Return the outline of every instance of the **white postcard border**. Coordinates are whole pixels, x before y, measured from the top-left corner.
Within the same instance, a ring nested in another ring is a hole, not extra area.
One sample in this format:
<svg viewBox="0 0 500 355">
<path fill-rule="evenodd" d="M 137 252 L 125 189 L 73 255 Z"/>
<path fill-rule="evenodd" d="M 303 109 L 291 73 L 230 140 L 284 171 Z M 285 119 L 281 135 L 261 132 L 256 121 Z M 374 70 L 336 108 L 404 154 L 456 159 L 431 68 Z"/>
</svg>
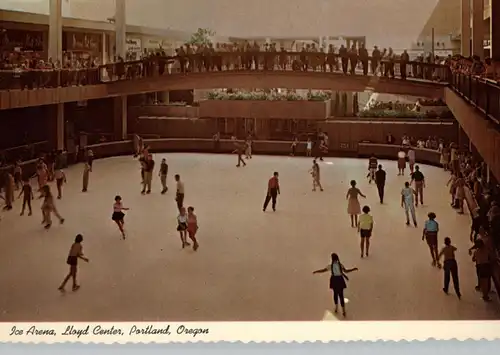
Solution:
<svg viewBox="0 0 500 355">
<path fill-rule="evenodd" d="M 448 321 L 374 322 L 326 321 L 319 322 L 179 322 L 79 323 L 64 322 L 54 323 L 0 323 L 0 343 L 43 343 L 50 344 L 70 342 L 111 344 L 140 343 L 172 343 L 223 342 L 302 342 L 361 341 L 424 341 L 429 339 L 444 340 L 500 340 L 500 321 Z"/>
</svg>

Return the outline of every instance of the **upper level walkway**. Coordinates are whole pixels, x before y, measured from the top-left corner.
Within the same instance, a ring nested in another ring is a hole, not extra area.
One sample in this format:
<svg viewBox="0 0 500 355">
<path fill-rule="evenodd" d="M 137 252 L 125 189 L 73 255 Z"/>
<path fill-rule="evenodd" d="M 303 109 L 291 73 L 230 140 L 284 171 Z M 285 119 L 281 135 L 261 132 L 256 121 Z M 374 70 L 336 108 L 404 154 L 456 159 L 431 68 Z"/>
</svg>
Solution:
<svg viewBox="0 0 500 355">
<path fill-rule="evenodd" d="M 133 62 L 111 64 L 95 68 L 76 70 L 52 70 L 0 71 L 0 109 L 6 109 L 53 104 L 160 91 L 197 89 L 234 88 L 273 88 L 308 89 L 361 92 L 365 91 L 435 98 L 444 98 L 444 89 L 451 78 L 450 71 L 447 66 L 419 62 L 389 61 L 371 58 L 343 57 L 333 54 L 303 52 L 299 53 L 277 52 L 216 52 L 209 55 L 195 55 L 176 57 L 155 57 Z"/>
<path fill-rule="evenodd" d="M 465 74 L 453 73 L 450 87 L 445 89 L 445 101 L 451 111 L 462 128 L 486 163 L 497 180 L 500 182 L 500 85 L 494 81 Z"/>
</svg>

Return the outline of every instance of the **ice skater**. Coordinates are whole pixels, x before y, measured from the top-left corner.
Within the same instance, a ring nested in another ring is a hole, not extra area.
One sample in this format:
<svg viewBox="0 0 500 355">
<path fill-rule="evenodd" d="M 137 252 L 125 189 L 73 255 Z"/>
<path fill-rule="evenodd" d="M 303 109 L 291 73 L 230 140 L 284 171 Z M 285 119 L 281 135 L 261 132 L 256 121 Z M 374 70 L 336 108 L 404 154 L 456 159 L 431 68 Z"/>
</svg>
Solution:
<svg viewBox="0 0 500 355">
<path fill-rule="evenodd" d="M 312 191 L 316 191 L 316 188 L 319 187 L 320 189 L 320 191 L 324 191 L 321 184 L 320 173 L 320 167 L 315 158 L 313 161 L 313 165 L 310 171 L 313 181 L 313 187 Z"/>
<path fill-rule="evenodd" d="M 414 226 L 417 227 L 417 223 L 415 209 L 415 192 L 413 188 L 411 188 L 409 182 L 405 182 L 404 187 L 401 192 L 401 207 L 405 209 L 406 225 L 410 225 L 410 214 L 412 219 Z"/>
<path fill-rule="evenodd" d="M 67 259 L 67 263 L 70 268 L 69 272 L 58 289 L 59 291 L 64 292 L 66 283 L 72 278 L 72 290 L 76 291 L 81 287 L 77 283 L 77 271 L 78 259 L 81 259 L 89 263 L 89 259 L 84 256 L 83 252 L 83 248 L 81 243 L 83 242 L 83 236 L 79 233 L 75 238 L 75 240 L 70 249 Z"/>
<path fill-rule="evenodd" d="M 444 241 L 445 245 L 441 250 L 438 256 L 438 262 L 442 256 L 444 258 L 444 262 L 443 266 L 444 272 L 444 283 L 443 292 L 447 294 L 449 289 L 450 279 L 450 274 L 452 278 L 456 296 L 460 299 L 461 295 L 459 283 L 458 269 L 458 265 L 455 257 L 455 253 L 457 250 L 457 248 L 451 244 L 451 238 L 446 237 Z"/>
<path fill-rule="evenodd" d="M 34 198 L 33 190 L 31 186 L 30 181 L 29 179 L 25 179 L 22 189 L 18 197 L 19 198 L 23 197 L 23 200 L 22 207 L 20 215 L 23 216 L 25 211 L 26 206 L 28 206 L 28 216 L 32 216 L 32 211 L 31 202 Z"/>
<path fill-rule="evenodd" d="M 126 238 L 124 227 L 124 220 L 125 214 L 122 212 L 130 209 L 128 208 L 123 206 L 121 196 L 117 195 L 116 197 L 115 195 L 115 201 L 113 205 L 113 210 L 112 219 L 117 225 L 122 235 L 122 239 L 125 240 Z"/>
<path fill-rule="evenodd" d="M 313 274 L 329 272 L 331 273 L 329 287 L 333 292 L 333 298 L 335 307 L 333 312 L 338 313 L 338 304 L 340 303 L 342 310 L 343 316 L 346 317 L 346 312 L 344 294 L 344 290 L 346 289 L 347 285 L 345 281 L 349 280 L 346 274 L 359 270 L 356 268 L 346 269 L 341 263 L 337 254 L 332 252 L 331 257 L 331 264 L 327 265 L 325 268 L 314 271 Z"/>
<path fill-rule="evenodd" d="M 436 220 L 436 214 L 431 211 L 428 215 L 428 219 L 425 224 L 423 231 L 422 240 L 426 240 L 429 248 L 432 260 L 432 266 L 436 266 L 441 269 L 441 265 L 439 260 L 438 247 L 438 241 L 439 225 Z"/>
<path fill-rule="evenodd" d="M 45 185 L 42 189 L 42 192 L 44 200 L 41 207 L 43 217 L 42 224 L 45 224 L 45 229 L 50 229 L 52 222 L 52 213 L 54 213 L 59 220 L 62 225 L 65 220 L 58 212 L 57 208 L 56 208 L 54 199 L 49 185 Z"/>
<path fill-rule="evenodd" d="M 362 210 L 363 214 L 359 215 L 358 230 L 360 235 L 360 239 L 361 258 L 369 256 L 370 240 L 372 234 L 374 223 L 373 217 L 370 214 L 370 210 L 369 206 L 364 206 Z"/>
<path fill-rule="evenodd" d="M 369 159 L 368 170 L 368 172 L 367 177 L 370 184 L 373 182 L 371 181 L 376 181 L 375 174 L 377 169 L 378 163 L 378 161 L 374 154 L 373 153 Z"/>
<path fill-rule="evenodd" d="M 168 190 L 167 182 L 168 166 L 168 165 L 165 158 L 163 158 L 161 162 L 160 168 L 159 171 L 160 183 L 161 181 L 162 189 L 161 194 L 165 194 Z"/>
<path fill-rule="evenodd" d="M 347 190 L 346 199 L 348 200 L 348 204 L 347 211 L 350 217 L 351 223 L 351 227 L 356 228 L 358 224 L 358 216 L 361 212 L 361 207 L 358 198 L 358 196 L 365 198 L 367 197 L 356 187 L 356 181 L 352 179 L 350 183 L 351 187 Z"/>
<path fill-rule="evenodd" d="M 270 178 L 268 182 L 268 186 L 266 196 L 263 207 L 263 212 L 265 212 L 267 208 L 270 201 L 272 200 L 272 207 L 273 211 L 276 211 L 277 197 L 280 193 L 279 179 L 279 174 L 278 172 L 274 172 L 272 177 Z"/>
<path fill-rule="evenodd" d="M 189 238 L 193 241 L 193 251 L 197 251 L 199 247 L 199 244 L 196 238 L 196 234 L 199 228 L 196 214 L 194 212 L 194 207 L 190 206 L 187 210 L 187 234 Z"/>
</svg>

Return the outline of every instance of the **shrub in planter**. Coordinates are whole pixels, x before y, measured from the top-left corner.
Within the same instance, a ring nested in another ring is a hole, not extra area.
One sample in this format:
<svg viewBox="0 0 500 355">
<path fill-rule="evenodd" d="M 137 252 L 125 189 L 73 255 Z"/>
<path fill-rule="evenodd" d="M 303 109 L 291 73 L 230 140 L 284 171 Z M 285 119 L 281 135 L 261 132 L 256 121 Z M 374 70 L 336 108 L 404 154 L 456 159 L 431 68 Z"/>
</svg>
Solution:
<svg viewBox="0 0 500 355">
<path fill-rule="evenodd" d="M 385 110 L 381 110 L 372 109 L 368 110 L 363 110 L 358 113 L 359 117 L 363 117 L 384 118 L 423 118 L 427 116 L 423 113 L 412 111 L 405 111 Z"/>
<path fill-rule="evenodd" d="M 330 99 L 331 97 L 332 96 L 328 93 L 322 92 L 308 92 L 307 96 L 307 100 L 310 101 L 326 101 Z"/>
<path fill-rule="evenodd" d="M 230 92 L 210 91 L 206 97 L 210 100 L 241 100 L 264 101 L 299 101 L 303 100 L 312 101 L 326 101 L 330 99 L 330 94 L 323 92 L 312 92 L 308 93 L 306 97 L 297 94 L 292 92 L 283 93 L 273 92 L 264 92 L 260 91 L 250 92 L 238 92 L 234 93 Z"/>
</svg>

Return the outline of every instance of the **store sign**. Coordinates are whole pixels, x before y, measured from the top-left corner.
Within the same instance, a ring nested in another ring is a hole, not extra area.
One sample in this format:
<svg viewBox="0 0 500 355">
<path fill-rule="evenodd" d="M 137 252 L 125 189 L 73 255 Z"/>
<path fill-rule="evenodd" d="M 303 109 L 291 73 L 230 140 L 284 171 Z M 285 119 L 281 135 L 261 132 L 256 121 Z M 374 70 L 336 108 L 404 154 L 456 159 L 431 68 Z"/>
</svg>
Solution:
<svg viewBox="0 0 500 355">
<path fill-rule="evenodd" d="M 163 40 L 159 39 L 147 39 L 146 41 L 145 48 L 152 49 L 158 49 L 163 47 Z"/>
<path fill-rule="evenodd" d="M 141 39 L 133 38 L 127 38 L 126 41 L 126 48 L 127 52 L 134 53 L 141 53 L 142 51 L 142 46 Z"/>
</svg>

